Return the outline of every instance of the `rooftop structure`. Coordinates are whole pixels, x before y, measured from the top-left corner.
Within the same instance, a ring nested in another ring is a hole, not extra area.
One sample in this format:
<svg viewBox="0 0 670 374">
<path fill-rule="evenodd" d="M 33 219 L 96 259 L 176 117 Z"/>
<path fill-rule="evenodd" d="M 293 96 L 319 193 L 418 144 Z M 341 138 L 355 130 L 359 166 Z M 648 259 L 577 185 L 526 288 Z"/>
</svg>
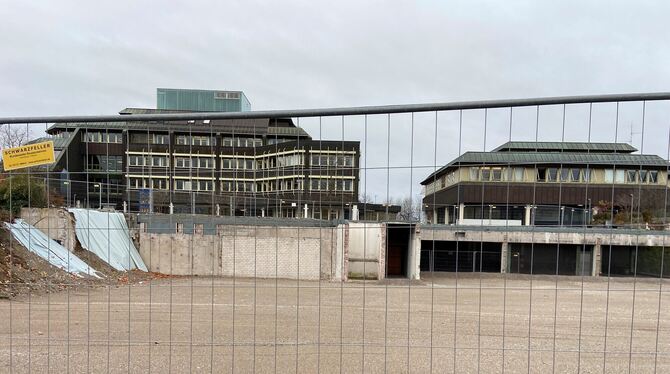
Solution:
<svg viewBox="0 0 670 374">
<path fill-rule="evenodd" d="M 242 112 L 251 110 L 251 105 L 245 94 L 241 91 L 232 91 L 210 90 L 157 88 L 157 109 L 162 110 L 194 111 L 205 112 Z"/>
</svg>

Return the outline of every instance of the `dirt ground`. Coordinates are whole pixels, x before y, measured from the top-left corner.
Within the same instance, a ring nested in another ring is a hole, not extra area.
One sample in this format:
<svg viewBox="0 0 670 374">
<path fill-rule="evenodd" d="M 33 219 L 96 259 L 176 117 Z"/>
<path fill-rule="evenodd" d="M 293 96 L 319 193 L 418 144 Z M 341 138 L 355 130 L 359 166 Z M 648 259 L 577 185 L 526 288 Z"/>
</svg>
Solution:
<svg viewBox="0 0 670 374">
<path fill-rule="evenodd" d="M 53 266 L 43 259 L 22 246 L 15 240 L 10 240 L 9 231 L 4 227 L 0 227 L 0 299 L 15 298 L 29 293 L 33 296 L 70 289 L 107 286 L 114 284 L 126 284 L 130 280 L 137 282 L 151 279 L 165 277 L 160 274 L 132 271 L 130 278 L 126 272 L 118 271 L 113 268 L 94 254 L 82 248 L 78 243 L 74 253 L 91 267 L 104 275 L 103 279 L 92 277 L 80 277 L 74 276 L 63 270 Z"/>
<path fill-rule="evenodd" d="M 0 365 L 0 372 L 154 372 L 365 373 L 491 373 L 504 372 L 511 373 L 571 373 L 670 372 L 670 297 L 667 283 L 654 279 L 565 277 L 483 274 L 459 275 L 458 281 L 453 275 L 424 279 L 409 285 L 406 280 L 378 281 L 331 282 L 208 278 L 159 279 L 112 286 L 71 289 L 39 296 L 27 295 L 0 302 Z"/>
</svg>

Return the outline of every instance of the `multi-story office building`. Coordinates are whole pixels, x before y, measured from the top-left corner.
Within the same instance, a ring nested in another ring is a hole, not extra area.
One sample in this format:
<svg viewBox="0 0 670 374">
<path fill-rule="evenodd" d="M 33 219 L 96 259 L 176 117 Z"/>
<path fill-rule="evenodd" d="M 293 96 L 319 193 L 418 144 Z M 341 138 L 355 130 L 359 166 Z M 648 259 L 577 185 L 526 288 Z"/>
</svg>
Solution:
<svg viewBox="0 0 670 374">
<path fill-rule="evenodd" d="M 219 112 L 242 112 L 251 110 L 251 105 L 245 94 L 241 91 L 200 90 L 194 89 L 179 89 L 157 88 L 157 109 L 162 110 L 198 111 Z"/>
<path fill-rule="evenodd" d="M 667 184 L 668 161 L 656 155 L 633 154 L 638 150 L 628 144 L 618 143 L 588 143 L 514 142 L 504 144 L 490 152 L 466 152 L 432 174 L 422 181 L 425 191 L 423 201 L 425 213 L 429 222 L 439 224 L 488 225 L 579 225 L 592 223 L 594 214 L 614 212 L 637 212 L 639 217 L 644 211 L 651 212 L 658 206 L 662 207 Z"/>
<path fill-rule="evenodd" d="M 60 172 L 60 179 L 51 181 L 69 201 L 93 207 L 104 206 L 141 211 L 251 216 L 296 217 L 322 219 L 393 219 L 400 207 L 358 203 L 359 161 L 360 153 L 359 142 L 314 140 L 290 119 L 267 119 L 208 120 L 155 122 L 80 123 L 65 123 L 52 125 L 47 132 L 58 141 L 57 159 L 51 170 Z M 121 114 L 165 112 L 151 109 L 125 109 Z"/>
</svg>

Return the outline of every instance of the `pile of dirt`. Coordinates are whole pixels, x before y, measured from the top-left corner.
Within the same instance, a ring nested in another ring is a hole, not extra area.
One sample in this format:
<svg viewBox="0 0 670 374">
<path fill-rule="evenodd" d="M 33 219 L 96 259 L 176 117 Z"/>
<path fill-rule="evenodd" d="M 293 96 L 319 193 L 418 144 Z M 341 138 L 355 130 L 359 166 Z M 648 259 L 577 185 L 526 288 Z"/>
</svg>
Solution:
<svg viewBox="0 0 670 374">
<path fill-rule="evenodd" d="M 71 274 L 50 264 L 44 259 L 29 251 L 14 239 L 6 227 L 1 227 L 0 232 L 0 298 L 12 298 L 30 293 L 35 294 L 42 294 L 60 291 L 70 288 L 106 286 L 112 285 L 117 286 L 133 283 L 137 283 L 154 279 L 167 277 L 166 275 L 135 270 L 129 272 L 117 271 L 91 252 L 84 249 L 77 243 L 74 253 L 91 267 L 103 275 L 102 279 L 88 276 L 80 277 Z"/>
</svg>

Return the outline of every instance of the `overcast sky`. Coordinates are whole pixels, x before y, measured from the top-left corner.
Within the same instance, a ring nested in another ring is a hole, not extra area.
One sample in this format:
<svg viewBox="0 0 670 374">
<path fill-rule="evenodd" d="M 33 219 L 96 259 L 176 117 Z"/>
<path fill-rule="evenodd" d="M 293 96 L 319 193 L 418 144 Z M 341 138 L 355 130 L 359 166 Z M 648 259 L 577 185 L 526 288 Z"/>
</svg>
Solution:
<svg viewBox="0 0 670 374">
<path fill-rule="evenodd" d="M 670 91 L 670 29 L 667 25 L 670 3 L 666 1 L 345 1 L 211 1 L 189 1 L 178 7 L 163 1 L 0 1 L 0 116 L 113 114 L 125 107 L 155 107 L 155 88 L 164 87 L 243 90 L 256 110 L 349 106 L 591 94 Z M 385 117 L 370 118 L 367 143 L 368 167 L 426 165 L 426 169 L 414 168 L 410 180 L 405 169 L 390 176 L 394 196 L 417 191 L 416 182 L 429 174 L 429 170 L 450 160 L 461 151 L 489 149 L 510 138 L 534 139 L 534 108 L 514 110 L 511 137 L 508 110 L 489 111 L 485 145 L 483 112 L 464 113 L 464 129 L 459 138 L 457 113 L 440 113 L 436 126 L 435 114 L 416 114 L 414 133 L 409 115 L 392 117 L 391 136 L 387 142 Z M 666 157 L 670 108 L 667 103 L 648 103 L 644 140 L 642 136 L 641 105 L 634 103 L 623 106 L 617 140 L 632 141 L 639 148 Z M 538 137 L 542 140 L 588 140 L 588 106 L 567 108 L 566 131 L 562 131 L 561 108 L 542 108 Z M 613 106 L 595 107 L 593 140 L 615 140 Z M 345 118 L 344 139 L 365 141 L 362 118 Z M 323 138 L 342 138 L 340 118 L 322 122 Z M 370 180 L 379 195 L 387 183 L 381 172 Z M 300 121 L 317 138 L 319 126 L 312 120 Z M 439 129 L 436 153 L 434 135 Z M 403 183 L 406 191 L 397 189 Z"/>
</svg>

